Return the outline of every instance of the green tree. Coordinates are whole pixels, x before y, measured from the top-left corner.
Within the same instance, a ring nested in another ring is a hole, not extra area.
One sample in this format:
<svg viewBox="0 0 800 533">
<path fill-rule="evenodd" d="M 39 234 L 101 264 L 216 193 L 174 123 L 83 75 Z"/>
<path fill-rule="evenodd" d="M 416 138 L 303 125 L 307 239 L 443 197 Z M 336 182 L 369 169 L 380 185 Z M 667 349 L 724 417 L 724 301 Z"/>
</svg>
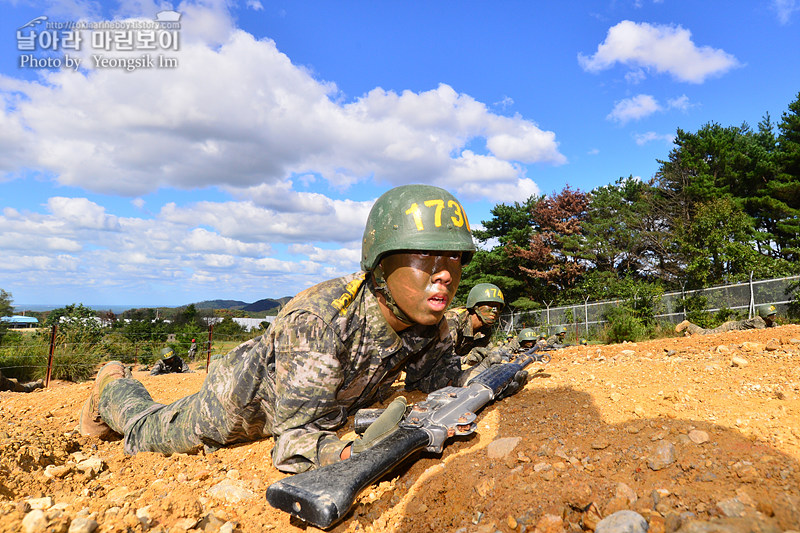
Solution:
<svg viewBox="0 0 800 533">
<path fill-rule="evenodd" d="M 750 272 L 755 270 L 759 264 L 759 255 L 754 246 L 754 231 L 751 219 L 729 198 L 721 198 L 700 203 L 697 207 L 697 212 L 690 226 L 680 237 L 686 260 L 686 273 L 690 286 L 702 286 L 722 282 L 734 282 L 748 279 Z"/>
<path fill-rule="evenodd" d="M 64 342 L 80 345 L 95 346 L 103 337 L 103 327 L 95 310 L 78 303 L 55 309 L 49 312 L 44 323 L 45 328 L 51 328 L 55 323 L 58 327 L 58 334 L 62 337 Z"/>
<path fill-rule="evenodd" d="M 774 225 L 773 234 L 782 258 L 795 262 L 800 258 L 800 92 L 797 97 L 788 107 L 788 111 L 784 113 L 778 127 L 780 133 L 777 140 L 776 160 L 778 172 L 775 180 L 768 184 L 769 196 L 773 199 Z"/>
<path fill-rule="evenodd" d="M 13 311 L 12 300 L 12 295 L 3 289 L 0 289 L 0 317 L 11 316 Z M 8 323 L 4 321 L 0 321 L 0 346 L 2 343 L 4 337 L 8 330 Z"/>
<path fill-rule="evenodd" d="M 559 193 L 551 197 L 543 197 L 536 202 L 532 209 L 533 229 L 526 246 L 508 243 L 508 255 L 521 259 L 520 270 L 533 280 L 544 283 L 552 294 L 568 290 L 574 287 L 587 268 L 589 256 L 586 252 L 582 226 L 587 217 L 587 210 L 589 203 L 589 195 L 578 190 L 572 191 L 568 185 Z"/>
<path fill-rule="evenodd" d="M 492 218 L 482 222 L 484 230 L 476 229 L 472 233 L 485 249 L 479 249 L 470 264 L 465 267 L 456 297 L 456 302 L 464 303 L 470 289 L 479 283 L 492 283 L 500 287 L 504 294 L 507 305 L 525 308 L 536 307 L 528 297 L 540 291 L 544 284 L 520 274 L 521 259 L 509 254 L 510 246 L 526 246 L 533 231 L 533 221 L 532 210 L 540 198 L 533 195 L 522 203 L 516 202 L 512 204 L 499 204 L 491 209 Z"/>
<path fill-rule="evenodd" d="M 56 309 L 49 312 L 44 322 L 45 329 L 39 332 L 40 341 L 45 344 L 49 341 L 53 325 L 57 325 L 57 334 L 55 338 L 55 349 L 52 372 L 52 378 L 79 381 L 89 379 L 93 374 L 96 366 L 103 356 L 102 342 L 104 335 L 104 329 L 95 311 L 79 303 Z"/>
<path fill-rule="evenodd" d="M 159 317 L 154 309 L 143 308 L 126 310 L 123 314 L 123 320 L 117 320 L 116 325 L 130 345 L 126 358 L 130 360 L 141 357 L 145 362 L 166 342 L 169 326 L 164 320 Z"/>
</svg>

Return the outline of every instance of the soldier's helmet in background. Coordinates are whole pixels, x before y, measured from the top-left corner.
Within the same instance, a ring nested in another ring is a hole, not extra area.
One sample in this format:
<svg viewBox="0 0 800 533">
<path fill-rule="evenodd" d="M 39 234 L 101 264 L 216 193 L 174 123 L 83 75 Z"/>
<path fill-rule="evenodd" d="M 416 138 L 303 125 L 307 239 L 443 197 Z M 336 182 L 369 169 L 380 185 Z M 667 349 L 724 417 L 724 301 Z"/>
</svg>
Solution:
<svg viewBox="0 0 800 533">
<path fill-rule="evenodd" d="M 763 304 L 758 307 L 757 312 L 760 317 L 765 318 L 771 315 L 775 315 L 777 312 L 775 305 L 769 304 Z"/>
<path fill-rule="evenodd" d="M 505 305 L 504 297 L 502 291 L 496 285 L 489 283 L 479 283 L 472 288 L 469 293 L 467 299 L 466 306 L 469 310 L 481 303 L 499 303 L 501 310 Z"/>
</svg>

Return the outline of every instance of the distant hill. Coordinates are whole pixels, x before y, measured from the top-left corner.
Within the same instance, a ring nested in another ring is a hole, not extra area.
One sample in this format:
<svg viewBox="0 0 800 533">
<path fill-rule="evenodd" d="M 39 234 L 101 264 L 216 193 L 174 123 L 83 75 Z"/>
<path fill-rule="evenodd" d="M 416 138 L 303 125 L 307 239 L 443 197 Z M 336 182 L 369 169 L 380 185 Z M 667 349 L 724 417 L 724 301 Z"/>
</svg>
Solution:
<svg viewBox="0 0 800 533">
<path fill-rule="evenodd" d="M 243 311 L 258 312 L 267 311 L 283 305 L 291 299 L 291 297 L 285 297 L 277 300 L 273 299 L 265 299 L 259 300 L 242 308 Z"/>
<path fill-rule="evenodd" d="M 232 300 L 209 300 L 196 303 L 194 305 L 196 309 L 242 309 L 250 304 L 242 301 Z"/>
<path fill-rule="evenodd" d="M 264 312 L 279 308 L 293 298 L 288 296 L 277 299 L 268 298 L 259 300 L 255 302 L 251 303 L 235 300 L 211 300 L 199 302 L 194 304 L 196 309 L 225 309 L 240 310 L 248 312 Z"/>
</svg>

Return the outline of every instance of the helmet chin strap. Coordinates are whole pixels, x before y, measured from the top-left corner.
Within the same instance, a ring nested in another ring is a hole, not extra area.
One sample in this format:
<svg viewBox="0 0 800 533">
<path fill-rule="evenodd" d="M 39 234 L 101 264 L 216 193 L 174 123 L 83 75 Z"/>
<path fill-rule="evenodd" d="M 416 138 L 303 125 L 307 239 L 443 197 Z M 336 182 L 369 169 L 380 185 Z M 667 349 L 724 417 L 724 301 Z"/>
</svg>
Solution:
<svg viewBox="0 0 800 533">
<path fill-rule="evenodd" d="M 384 278 L 384 274 L 380 265 L 378 265 L 372 270 L 372 275 L 376 291 L 383 295 L 386 305 L 395 316 L 399 320 L 404 324 L 411 326 L 415 323 L 402 311 L 393 298 Z"/>
</svg>

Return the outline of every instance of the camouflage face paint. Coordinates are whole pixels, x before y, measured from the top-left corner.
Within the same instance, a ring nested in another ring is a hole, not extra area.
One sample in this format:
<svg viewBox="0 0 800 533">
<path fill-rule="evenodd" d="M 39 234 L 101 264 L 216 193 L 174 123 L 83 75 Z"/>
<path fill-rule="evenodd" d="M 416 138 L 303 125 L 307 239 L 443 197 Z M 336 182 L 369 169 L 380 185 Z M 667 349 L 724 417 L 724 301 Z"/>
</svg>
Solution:
<svg viewBox="0 0 800 533">
<path fill-rule="evenodd" d="M 425 325 L 434 325 L 440 321 L 453 298 L 461 278 L 461 252 L 439 252 L 415 251 L 415 252 L 391 254 L 383 258 L 381 262 L 387 286 L 395 302 L 407 317 L 415 323 Z"/>
<path fill-rule="evenodd" d="M 480 304 L 475 307 L 475 311 L 478 316 L 483 324 L 490 325 L 495 324 L 499 316 L 500 310 L 499 305 L 484 304 Z"/>
</svg>

